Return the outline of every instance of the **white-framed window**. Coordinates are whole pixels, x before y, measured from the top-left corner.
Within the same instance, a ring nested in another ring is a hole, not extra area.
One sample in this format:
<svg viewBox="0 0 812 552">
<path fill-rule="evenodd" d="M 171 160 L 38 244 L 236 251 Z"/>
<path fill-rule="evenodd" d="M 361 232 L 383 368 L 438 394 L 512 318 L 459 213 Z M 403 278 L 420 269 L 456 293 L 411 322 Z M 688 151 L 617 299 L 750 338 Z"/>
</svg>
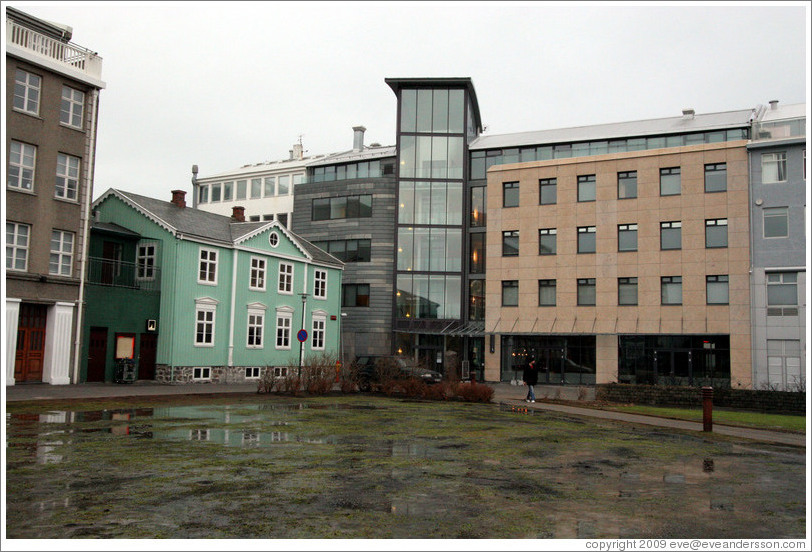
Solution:
<svg viewBox="0 0 812 552">
<path fill-rule="evenodd" d="M 325 340 L 326 316 L 316 316 L 314 313 L 312 324 L 311 349 L 314 350 L 325 350 Z"/>
<path fill-rule="evenodd" d="M 279 268 L 278 289 L 278 293 L 289 294 L 293 294 L 293 272 L 294 268 L 292 264 L 280 262 Z"/>
<path fill-rule="evenodd" d="M 272 247 L 276 248 L 279 244 L 279 236 L 277 232 L 274 231 L 269 234 L 269 243 Z M 272 214 L 269 220 L 273 220 L 273 216 Z"/>
<path fill-rule="evenodd" d="M 193 367 L 193 380 L 211 380 L 211 367 Z"/>
<path fill-rule="evenodd" d="M 774 153 L 762 153 L 762 183 L 767 184 L 772 183 L 785 182 L 787 179 L 787 165 L 786 152 L 778 152 Z"/>
<path fill-rule="evenodd" d="M 200 185 L 198 195 L 198 202 L 202 204 L 203 203 L 208 203 L 209 189 L 209 185 Z"/>
<path fill-rule="evenodd" d="M 247 348 L 256 349 L 264 348 L 264 321 L 265 311 L 264 306 L 259 307 L 249 306 L 247 318 Z"/>
<path fill-rule="evenodd" d="M 798 316 L 798 272 L 777 272 L 767 274 L 767 316 Z"/>
<path fill-rule="evenodd" d="M 314 297 L 320 299 L 326 299 L 327 295 L 327 270 L 315 269 L 314 274 Z"/>
<path fill-rule="evenodd" d="M 262 178 L 253 178 L 251 181 L 250 195 L 251 199 L 257 199 L 262 197 Z"/>
<path fill-rule="evenodd" d="M 281 308 L 277 310 L 276 319 L 276 341 L 275 348 L 281 350 L 287 350 L 291 349 L 291 333 L 293 309 L 285 308 Z"/>
<path fill-rule="evenodd" d="M 30 233 L 30 225 L 11 222 L 6 222 L 6 270 L 26 271 Z"/>
<path fill-rule="evenodd" d="M 70 277 L 72 272 L 74 245 L 74 233 L 57 230 L 53 230 L 51 240 L 49 266 L 49 274 L 54 275 Z"/>
<path fill-rule="evenodd" d="M 155 242 L 140 242 L 137 248 L 137 260 L 136 277 L 140 280 L 154 280 L 156 275 L 157 245 Z"/>
<path fill-rule="evenodd" d="M 287 377 L 288 373 L 288 367 L 286 366 L 276 366 L 274 367 L 273 368 L 273 374 L 274 378 L 282 378 Z"/>
<path fill-rule="evenodd" d="M 767 339 L 768 381 L 764 382 L 771 388 L 787 391 L 797 391 L 802 389 L 805 384 L 805 380 L 802 370 L 802 350 L 800 340 L 777 340 Z"/>
<path fill-rule="evenodd" d="M 245 367 L 245 379 L 259 379 L 261 372 L 261 367 Z"/>
<path fill-rule="evenodd" d="M 41 82 L 41 77 L 18 68 L 15 73 L 15 79 L 13 105 L 13 109 L 36 115 L 38 115 L 39 109 Z"/>
<path fill-rule="evenodd" d="M 198 347 L 213 347 L 215 339 L 216 317 L 216 309 L 218 302 L 210 298 L 196 299 L 195 320 L 195 339 L 194 344 Z"/>
<path fill-rule="evenodd" d="M 190 429 L 190 435 L 189 440 L 196 441 L 208 441 L 210 438 L 209 429 Z M 202 380 L 209 379 L 211 378 L 198 378 Z M 196 367 L 195 370 L 199 370 Z"/>
<path fill-rule="evenodd" d="M 264 197 L 271 197 L 275 196 L 275 177 L 272 176 L 268 177 L 264 177 Z"/>
<path fill-rule="evenodd" d="M 36 146 L 12 140 L 10 144 L 8 164 L 8 168 L 7 187 L 29 191 L 33 190 L 36 159 Z"/>
<path fill-rule="evenodd" d="M 217 278 L 218 252 L 215 250 L 204 248 L 200 248 L 199 253 L 199 266 L 198 283 L 204 284 L 215 285 L 217 284 Z"/>
<path fill-rule="evenodd" d="M 61 153 L 57 155 L 57 164 L 55 180 L 55 197 L 64 199 L 77 200 L 78 185 L 81 160 L 77 157 Z"/>
<path fill-rule="evenodd" d="M 84 106 L 85 96 L 84 92 L 63 85 L 62 90 L 62 95 L 60 113 L 60 122 L 71 127 L 82 129 L 82 120 L 84 112 Z"/>
<path fill-rule="evenodd" d="M 254 290 L 264 291 L 266 287 L 265 281 L 266 279 L 266 260 L 258 257 L 251 257 L 249 289 Z"/>
</svg>

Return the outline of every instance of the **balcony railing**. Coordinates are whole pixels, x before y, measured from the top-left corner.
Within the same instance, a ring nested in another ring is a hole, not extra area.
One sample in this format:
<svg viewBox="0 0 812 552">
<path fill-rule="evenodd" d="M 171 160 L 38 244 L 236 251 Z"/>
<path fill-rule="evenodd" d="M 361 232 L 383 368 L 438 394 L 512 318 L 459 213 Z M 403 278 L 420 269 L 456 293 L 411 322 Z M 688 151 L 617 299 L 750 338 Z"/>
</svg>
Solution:
<svg viewBox="0 0 812 552">
<path fill-rule="evenodd" d="M 87 278 L 87 284 L 134 289 L 144 291 L 160 291 L 160 271 L 158 267 L 136 263 L 119 261 L 119 260 L 88 257 Z"/>
<path fill-rule="evenodd" d="M 102 63 L 102 58 L 92 51 L 72 43 L 63 42 L 47 36 L 17 23 L 7 17 L 7 44 L 16 46 L 26 50 L 38 56 L 84 73 L 88 76 L 97 79 L 101 79 Z"/>
</svg>

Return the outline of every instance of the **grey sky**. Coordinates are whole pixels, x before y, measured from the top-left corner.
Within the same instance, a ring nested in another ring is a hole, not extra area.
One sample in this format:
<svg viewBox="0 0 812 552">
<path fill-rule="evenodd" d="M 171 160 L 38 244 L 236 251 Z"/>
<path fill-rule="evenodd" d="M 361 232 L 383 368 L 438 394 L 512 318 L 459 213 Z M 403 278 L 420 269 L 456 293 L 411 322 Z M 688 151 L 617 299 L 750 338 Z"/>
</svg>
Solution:
<svg viewBox="0 0 812 552">
<path fill-rule="evenodd" d="M 310 3 L 306 2 L 50 3 L 6 2 L 35 16 L 72 26 L 74 42 L 98 52 L 104 60 L 102 78 L 108 85 L 101 95 L 94 198 L 111 186 L 169 200 L 171 189 L 190 190 L 191 164 L 199 164 L 202 177 L 253 163 L 284 158 L 301 133 L 305 150 L 315 155 L 352 148 L 352 125 L 367 126 L 366 143 L 394 144 L 396 98 L 383 80 L 388 77 L 472 77 L 488 135 L 673 116 L 690 106 L 698 113 L 744 109 L 778 98 L 783 104 L 808 101 L 809 3 L 776 4 L 612 5 L 521 3 Z"/>
</svg>

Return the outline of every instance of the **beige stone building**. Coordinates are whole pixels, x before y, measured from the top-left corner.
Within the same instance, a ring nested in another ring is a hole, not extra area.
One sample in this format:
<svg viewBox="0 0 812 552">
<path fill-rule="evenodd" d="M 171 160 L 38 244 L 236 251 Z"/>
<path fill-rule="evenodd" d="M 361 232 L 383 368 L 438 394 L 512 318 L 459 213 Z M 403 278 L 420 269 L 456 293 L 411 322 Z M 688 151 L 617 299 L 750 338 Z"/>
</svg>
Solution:
<svg viewBox="0 0 812 552">
<path fill-rule="evenodd" d="M 749 221 L 747 140 L 732 141 L 492 166 L 487 172 L 487 252 L 485 333 L 491 337 L 485 356 L 485 380 L 506 380 L 505 373 L 521 377 L 521 367 L 531 355 L 542 361 L 542 382 L 586 384 L 616 382 L 698 384 L 728 381 L 732 387 L 752 387 L 749 275 Z"/>
</svg>

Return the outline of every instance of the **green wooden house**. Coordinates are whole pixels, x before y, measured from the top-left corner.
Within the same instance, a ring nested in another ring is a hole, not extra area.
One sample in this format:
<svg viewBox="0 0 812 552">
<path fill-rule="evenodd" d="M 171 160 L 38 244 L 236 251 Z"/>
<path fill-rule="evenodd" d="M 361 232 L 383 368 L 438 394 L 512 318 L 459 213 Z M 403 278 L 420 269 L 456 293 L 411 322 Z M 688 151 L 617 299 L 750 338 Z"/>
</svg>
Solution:
<svg viewBox="0 0 812 552">
<path fill-rule="evenodd" d="M 132 364 L 138 378 L 169 382 L 238 382 L 260 378 L 269 366 L 279 372 L 315 355 L 339 355 L 342 262 L 275 222 L 245 222 L 243 208 L 235 207 L 231 218 L 186 207 L 184 191 L 173 191 L 172 201 L 163 201 L 111 188 L 94 202 L 84 326 L 83 380 L 115 381 L 120 375 L 121 365 Z M 302 328 L 308 334 L 302 343 L 296 338 Z"/>
</svg>

